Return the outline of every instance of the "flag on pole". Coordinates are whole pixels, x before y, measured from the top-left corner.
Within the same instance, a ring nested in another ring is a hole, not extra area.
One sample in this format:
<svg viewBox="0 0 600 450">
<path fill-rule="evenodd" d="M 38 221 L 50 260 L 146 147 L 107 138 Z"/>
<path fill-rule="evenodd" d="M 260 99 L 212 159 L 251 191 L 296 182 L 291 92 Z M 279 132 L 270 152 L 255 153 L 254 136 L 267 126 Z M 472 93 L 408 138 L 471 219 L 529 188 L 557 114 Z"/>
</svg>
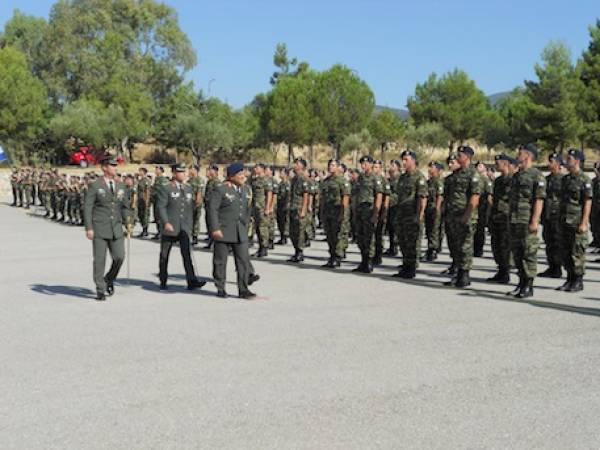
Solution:
<svg viewBox="0 0 600 450">
<path fill-rule="evenodd" d="M 8 160 L 8 158 L 2 147 L 0 145 L 0 162 L 3 162 Z"/>
</svg>

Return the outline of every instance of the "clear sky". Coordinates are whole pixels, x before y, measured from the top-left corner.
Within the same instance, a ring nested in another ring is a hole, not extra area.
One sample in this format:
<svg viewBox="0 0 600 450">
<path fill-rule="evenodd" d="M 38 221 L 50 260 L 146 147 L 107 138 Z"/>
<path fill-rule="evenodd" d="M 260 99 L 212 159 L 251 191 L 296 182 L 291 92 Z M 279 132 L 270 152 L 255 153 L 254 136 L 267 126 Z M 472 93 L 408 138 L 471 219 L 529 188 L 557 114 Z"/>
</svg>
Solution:
<svg viewBox="0 0 600 450">
<path fill-rule="evenodd" d="M 325 69 L 336 63 L 342 63 L 357 71 L 372 87 L 379 105 L 403 108 L 416 83 L 421 82 L 432 72 L 442 73 L 457 68 L 464 69 L 487 94 L 509 90 L 534 76 L 533 67 L 545 45 L 551 40 L 564 40 L 577 58 L 589 43 L 588 27 L 600 16 L 599 0 L 543 1 L 521 0 L 468 0 L 454 1 L 424 0 L 420 1 L 364 0 L 224 0 L 218 1 L 166 0 L 178 11 L 181 27 L 189 35 L 200 61 L 188 77 L 206 92 L 211 79 L 211 93 L 238 107 L 250 101 L 256 93 L 269 89 L 268 79 L 273 71 L 272 57 L 276 42 L 286 42 L 290 55 L 307 61 L 316 69 Z M 0 26 L 4 24 L 16 7 L 27 13 L 47 17 L 53 0 L 0 0 Z"/>
</svg>

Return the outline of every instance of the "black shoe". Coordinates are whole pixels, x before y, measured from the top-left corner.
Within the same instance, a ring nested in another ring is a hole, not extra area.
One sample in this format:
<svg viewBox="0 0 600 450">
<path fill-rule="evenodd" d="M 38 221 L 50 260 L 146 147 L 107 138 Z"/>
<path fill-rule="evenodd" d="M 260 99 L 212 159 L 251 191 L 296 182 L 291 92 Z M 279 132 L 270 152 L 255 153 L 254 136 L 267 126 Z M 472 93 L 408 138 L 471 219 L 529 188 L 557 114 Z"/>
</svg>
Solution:
<svg viewBox="0 0 600 450">
<path fill-rule="evenodd" d="M 97 292 L 96 299 L 96 301 L 105 301 L 106 299 L 106 298 L 105 294 L 101 292 Z"/>
<path fill-rule="evenodd" d="M 365 273 L 372 273 L 374 268 L 374 266 L 372 261 L 369 257 L 367 260 L 367 263 L 365 269 Z"/>
<path fill-rule="evenodd" d="M 334 267 L 333 257 L 330 257 L 327 262 L 326 264 L 321 265 L 321 267 L 326 268 L 334 268 L 335 266 Z"/>
<path fill-rule="evenodd" d="M 289 259 L 286 261 L 290 262 L 297 263 L 304 261 L 304 259 L 303 252 L 297 250 L 295 254 Z"/>
<path fill-rule="evenodd" d="M 256 297 L 256 294 L 248 290 L 247 291 L 243 291 L 239 293 L 239 298 L 246 299 L 251 299 Z"/>
<path fill-rule="evenodd" d="M 526 278 L 521 289 L 515 296 L 517 298 L 527 298 L 533 296 L 534 291 L 533 288 L 533 278 Z"/>
<path fill-rule="evenodd" d="M 414 268 L 409 268 L 403 267 L 398 273 L 393 275 L 393 277 L 405 279 L 411 279 L 415 278 L 416 274 L 416 269 Z"/>
<path fill-rule="evenodd" d="M 205 281 L 201 281 L 196 279 L 189 283 L 187 287 L 187 290 L 193 290 L 197 288 L 202 288 L 206 283 Z"/>
<path fill-rule="evenodd" d="M 375 256 L 372 260 L 372 265 L 375 266 L 381 265 L 383 263 L 382 258 L 381 256 Z"/>
<path fill-rule="evenodd" d="M 253 284 L 255 282 L 259 280 L 260 280 L 260 276 L 257 274 L 250 274 L 248 279 L 248 283 L 247 283 L 249 286 Z"/>
<path fill-rule="evenodd" d="M 275 245 L 273 241 L 270 241 L 269 244 L 268 248 L 269 250 L 273 250 L 275 249 Z"/>
<path fill-rule="evenodd" d="M 192 240 L 192 245 L 194 246 L 198 244 L 198 240 L 197 237 L 194 236 Z"/>
<path fill-rule="evenodd" d="M 458 280 L 457 276 L 455 275 L 453 275 L 451 279 L 452 280 L 447 281 L 443 283 L 444 286 L 453 287 L 455 287 Z"/>
<path fill-rule="evenodd" d="M 463 270 L 459 269 L 457 276 L 457 280 L 455 286 L 459 288 L 462 288 L 470 286 L 471 282 L 470 281 L 469 270 Z"/>
<path fill-rule="evenodd" d="M 569 291 L 572 283 L 573 283 L 574 279 L 574 277 L 569 273 L 568 272 L 566 282 L 562 285 L 556 288 L 555 290 L 560 291 Z"/>
<path fill-rule="evenodd" d="M 252 256 L 259 258 L 268 256 L 268 253 L 266 248 L 264 247 L 260 247 L 259 250 Z"/>
<path fill-rule="evenodd" d="M 508 270 L 499 269 L 497 273 L 492 277 L 486 279 L 486 281 L 491 282 L 493 282 L 501 284 L 508 284 L 510 281 L 510 275 L 508 271 Z"/>
<path fill-rule="evenodd" d="M 364 255 L 361 258 L 361 262 L 356 268 L 352 269 L 352 272 L 367 273 L 367 257 L 366 259 Z"/>
<path fill-rule="evenodd" d="M 549 266 L 546 270 L 542 272 L 537 274 L 538 277 L 547 278 L 562 278 L 562 271 L 560 266 L 555 267 Z"/>
<path fill-rule="evenodd" d="M 568 289 L 565 290 L 568 292 L 577 292 L 582 291 L 584 287 L 583 284 L 583 277 L 581 276 L 574 276 L 573 280 L 571 284 Z"/>
<path fill-rule="evenodd" d="M 447 269 L 443 270 L 440 274 L 444 275 L 448 275 L 452 276 L 456 274 L 456 269 L 454 265 L 452 263 Z"/>
<path fill-rule="evenodd" d="M 161 290 L 166 290 L 168 289 L 167 284 L 166 282 L 161 282 L 159 288 Z"/>
<path fill-rule="evenodd" d="M 337 257 L 334 257 L 333 262 L 333 268 L 341 267 L 341 258 Z"/>
<path fill-rule="evenodd" d="M 223 290 L 218 290 L 216 296 L 220 298 L 227 298 L 228 296 L 228 294 Z"/>
<path fill-rule="evenodd" d="M 114 293 L 114 286 L 113 281 L 108 281 L 110 280 L 105 279 L 106 285 L 106 294 L 107 292 L 108 296 L 112 296 Z"/>
</svg>

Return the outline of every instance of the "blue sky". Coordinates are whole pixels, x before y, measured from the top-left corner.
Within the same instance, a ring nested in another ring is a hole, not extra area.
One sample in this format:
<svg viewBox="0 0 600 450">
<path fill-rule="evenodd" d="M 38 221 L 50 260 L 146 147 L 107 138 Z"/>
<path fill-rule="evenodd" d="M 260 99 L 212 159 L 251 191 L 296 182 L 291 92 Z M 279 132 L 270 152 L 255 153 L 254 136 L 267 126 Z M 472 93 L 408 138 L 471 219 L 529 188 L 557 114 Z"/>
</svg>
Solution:
<svg viewBox="0 0 600 450">
<path fill-rule="evenodd" d="M 215 1 L 167 0 L 178 11 L 181 27 L 189 36 L 198 55 L 199 64 L 188 76 L 206 92 L 211 78 L 211 93 L 238 107 L 250 101 L 256 93 L 269 89 L 268 79 L 273 71 L 272 57 L 276 42 L 286 42 L 290 55 L 307 61 L 316 69 L 323 70 L 336 63 L 343 63 L 355 70 L 373 89 L 378 104 L 402 108 L 417 83 L 423 81 L 432 72 L 443 73 L 457 67 L 465 70 L 487 94 L 508 90 L 534 77 L 533 67 L 545 45 L 551 40 L 564 40 L 571 49 L 575 58 L 586 48 L 589 40 L 588 28 L 600 15 L 598 0 L 546 1 L 511 0 L 411 1 L 307 0 L 303 1 L 269 0 L 229 0 Z M 0 0 L 0 26 L 10 18 L 14 9 L 18 8 L 26 13 L 47 17 L 53 0 Z"/>
</svg>

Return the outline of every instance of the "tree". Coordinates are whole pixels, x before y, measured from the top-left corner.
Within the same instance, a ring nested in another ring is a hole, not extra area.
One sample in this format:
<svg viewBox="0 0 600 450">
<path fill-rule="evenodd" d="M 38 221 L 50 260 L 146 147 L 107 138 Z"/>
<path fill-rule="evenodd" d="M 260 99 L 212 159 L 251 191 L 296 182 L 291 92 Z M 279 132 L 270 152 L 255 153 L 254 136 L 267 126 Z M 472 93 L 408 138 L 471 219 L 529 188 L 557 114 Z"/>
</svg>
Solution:
<svg viewBox="0 0 600 450">
<path fill-rule="evenodd" d="M 11 148 L 18 148 L 23 149 L 34 141 L 44 129 L 46 118 L 46 112 L 48 108 L 47 93 L 43 83 L 30 72 L 25 55 L 13 47 L 0 48 L 0 141 L 10 153 Z"/>
<path fill-rule="evenodd" d="M 376 141 L 374 141 L 368 129 L 365 128 L 359 132 L 347 135 L 342 141 L 340 145 L 340 157 L 352 153 L 353 155 L 353 162 L 356 167 L 357 164 L 358 156 L 359 152 L 371 154 L 374 148 L 378 145 Z"/>
<path fill-rule="evenodd" d="M 287 45 L 284 43 L 277 43 L 273 58 L 273 62 L 278 70 L 272 74 L 270 81 L 271 85 L 276 85 L 280 78 L 291 75 L 292 76 L 297 76 L 308 71 L 309 67 L 308 62 L 302 62 L 298 63 L 298 58 L 288 58 Z"/>
<path fill-rule="evenodd" d="M 380 145 L 383 160 L 385 161 L 385 151 L 388 145 L 401 139 L 405 130 L 405 124 L 395 112 L 389 109 L 383 109 L 372 117 L 368 127 L 372 136 Z"/>
<path fill-rule="evenodd" d="M 49 127 L 52 136 L 59 142 L 65 142 L 70 139 L 73 139 L 98 148 L 105 148 L 109 146 L 111 139 L 110 133 L 112 116 L 102 102 L 96 99 L 79 99 L 65 106 L 62 112 L 56 115 L 50 122 Z"/>
<path fill-rule="evenodd" d="M 561 150 L 569 143 L 575 140 L 579 134 L 582 124 L 577 114 L 576 100 L 577 96 L 577 81 L 575 72 L 568 47 L 563 42 L 552 42 L 542 51 L 542 64 L 536 64 L 535 69 L 538 81 L 525 81 L 525 94 L 530 101 L 527 122 L 528 129 L 532 132 L 540 146 L 553 150 L 557 148 Z"/>
<path fill-rule="evenodd" d="M 30 68 L 35 75 L 39 75 L 41 68 L 42 51 L 45 33 L 47 32 L 47 21 L 43 18 L 27 15 L 17 9 L 6 23 L 4 27 L 4 31 L 0 34 L 0 48 L 11 46 L 16 48 L 24 54 Z"/>
<path fill-rule="evenodd" d="M 366 127 L 373 113 L 375 102 L 373 93 L 367 84 L 356 75 L 352 70 L 345 66 L 338 64 L 327 70 L 318 74 L 315 85 L 315 113 L 323 127 L 323 131 L 328 141 L 334 147 L 336 159 L 340 154 L 340 146 L 343 138 L 350 134 L 358 132 Z"/>
<path fill-rule="evenodd" d="M 455 143 L 461 143 L 468 139 L 481 137 L 483 130 L 483 119 L 486 113 L 490 108 L 489 102 L 484 94 L 468 76 L 464 71 L 456 69 L 438 78 L 434 72 L 423 84 L 417 84 L 414 96 L 409 97 L 407 103 L 411 119 L 416 126 L 431 122 L 440 124 L 451 134 L 447 145 L 452 152 Z"/>
<path fill-rule="evenodd" d="M 411 148 L 417 150 L 427 149 L 431 150 L 446 146 L 451 138 L 450 134 L 440 123 L 432 122 L 427 123 L 423 123 L 419 126 L 409 125 L 405 133 L 405 142 L 408 148 Z"/>
<path fill-rule="evenodd" d="M 503 98 L 496 104 L 495 109 L 498 113 L 501 119 L 494 118 L 494 123 L 491 125 L 497 128 L 492 130 L 487 130 L 488 135 L 485 138 L 487 144 L 493 146 L 495 140 L 509 148 L 515 148 L 520 144 L 530 142 L 536 140 L 527 122 L 531 107 L 530 99 L 526 96 L 523 88 L 516 88 Z M 490 133 L 495 134 L 497 137 L 490 137 Z M 491 123 L 488 122 L 488 128 Z"/>
<path fill-rule="evenodd" d="M 589 28 L 590 40 L 587 50 L 583 52 L 582 56 L 577 65 L 577 72 L 578 78 L 581 82 L 578 87 L 578 96 L 577 107 L 579 116 L 583 122 L 582 132 L 580 137 L 581 141 L 586 141 L 591 145 L 600 149 L 600 19 L 597 19 L 596 24 Z"/>
</svg>

